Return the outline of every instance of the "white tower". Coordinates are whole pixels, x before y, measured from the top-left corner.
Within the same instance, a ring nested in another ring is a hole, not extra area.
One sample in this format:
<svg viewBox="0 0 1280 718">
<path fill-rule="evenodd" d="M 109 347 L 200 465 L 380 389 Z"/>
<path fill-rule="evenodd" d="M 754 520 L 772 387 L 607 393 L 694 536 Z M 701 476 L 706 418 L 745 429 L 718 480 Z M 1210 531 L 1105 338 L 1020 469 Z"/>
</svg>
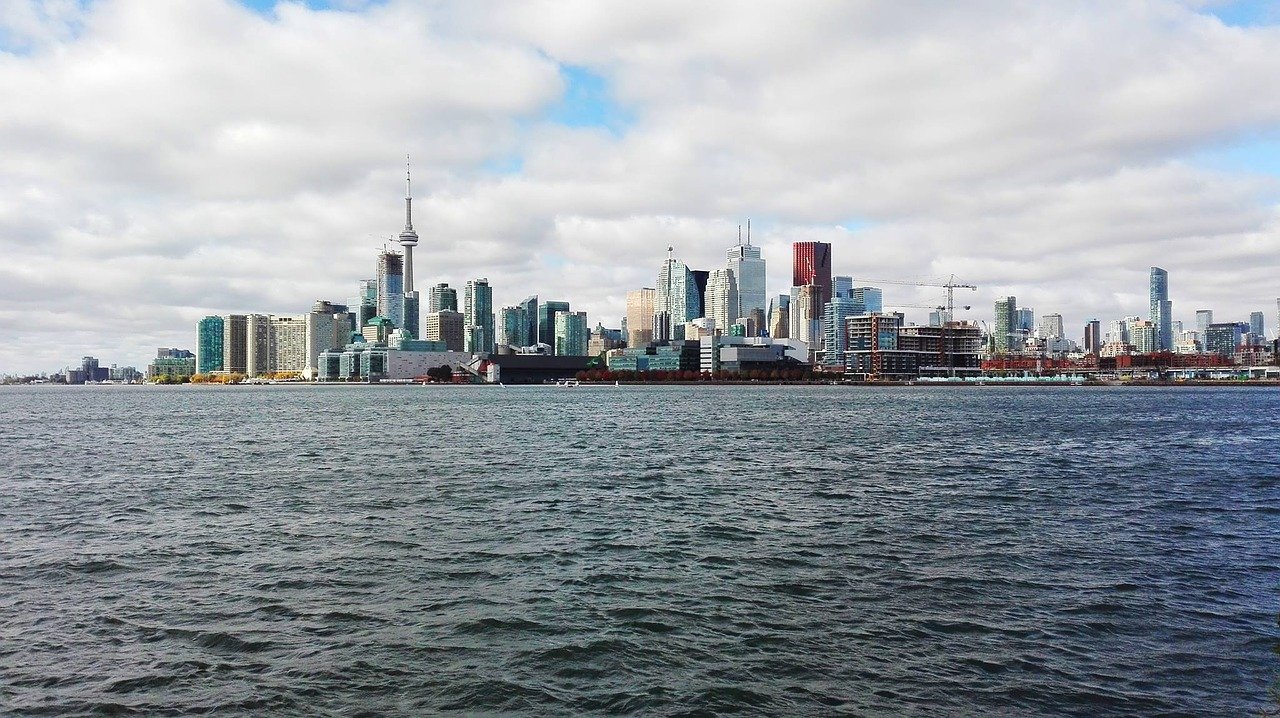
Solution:
<svg viewBox="0 0 1280 718">
<path fill-rule="evenodd" d="M 412 227 L 411 182 L 409 159 L 407 155 L 406 160 L 406 224 L 398 239 L 404 250 L 404 293 L 409 294 L 413 292 L 413 248 L 418 244 L 418 236 Z"/>
</svg>

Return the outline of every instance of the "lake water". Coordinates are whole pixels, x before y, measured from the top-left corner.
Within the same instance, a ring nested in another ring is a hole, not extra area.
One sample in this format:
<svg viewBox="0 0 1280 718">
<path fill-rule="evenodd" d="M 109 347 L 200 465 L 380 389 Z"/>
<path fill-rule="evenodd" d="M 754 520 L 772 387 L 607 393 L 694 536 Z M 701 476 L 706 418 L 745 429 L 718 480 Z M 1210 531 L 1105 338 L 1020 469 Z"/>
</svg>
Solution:
<svg viewBox="0 0 1280 718">
<path fill-rule="evenodd" d="M 1280 597 L 1280 391 L 1257 389 L 710 387 L 58 387 L 0 388 L 0 704 L 13 714 L 419 715 L 424 713 L 709 715 L 715 713 L 849 715 L 1247 715 L 1265 706 L 1280 669 L 1274 653 Z"/>
</svg>

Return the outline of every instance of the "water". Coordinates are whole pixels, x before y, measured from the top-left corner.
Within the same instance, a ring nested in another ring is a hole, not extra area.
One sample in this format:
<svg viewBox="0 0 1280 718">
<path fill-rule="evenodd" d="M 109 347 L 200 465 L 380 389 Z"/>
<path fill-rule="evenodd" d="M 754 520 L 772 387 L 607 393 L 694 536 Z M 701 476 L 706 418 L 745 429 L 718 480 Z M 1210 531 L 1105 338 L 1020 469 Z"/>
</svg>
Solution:
<svg viewBox="0 0 1280 718">
<path fill-rule="evenodd" d="M 694 715 L 720 713 L 835 715 L 1246 715 L 1265 707 L 1280 664 L 1272 652 L 1280 603 L 1280 392 L 1254 389 L 747 388 L 233 387 L 31 387 L 0 390 L 0 417 L 7 428 L 0 459 L 0 705 L 15 715 L 99 714 L 362 715 L 438 713 Z"/>
</svg>

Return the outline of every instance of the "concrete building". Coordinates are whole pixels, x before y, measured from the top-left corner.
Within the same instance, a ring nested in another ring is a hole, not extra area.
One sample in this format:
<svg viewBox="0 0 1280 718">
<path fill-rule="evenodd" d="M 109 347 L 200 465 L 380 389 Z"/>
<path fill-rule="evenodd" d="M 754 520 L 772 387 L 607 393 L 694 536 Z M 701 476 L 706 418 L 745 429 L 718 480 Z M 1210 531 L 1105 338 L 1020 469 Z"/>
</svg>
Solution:
<svg viewBox="0 0 1280 718">
<path fill-rule="evenodd" d="M 350 314 L 349 318 L 348 339 L 352 336 L 359 333 L 368 320 L 377 315 L 377 288 L 378 284 L 376 279 L 366 279 L 359 282 L 357 294 L 349 299 L 347 304 Z"/>
<path fill-rule="evenodd" d="M 248 319 L 246 315 L 224 315 L 223 320 L 224 335 L 222 371 L 227 373 L 242 374 L 247 373 L 248 357 Z"/>
<path fill-rule="evenodd" d="M 423 340 L 443 342 L 449 351 L 462 352 L 465 347 L 464 317 L 462 313 L 450 310 L 437 311 L 423 316 L 422 336 Z"/>
<path fill-rule="evenodd" d="M 473 353 L 493 353 L 496 347 L 495 322 L 492 300 L 492 290 L 486 278 L 469 280 L 464 290 L 464 350 Z"/>
<path fill-rule="evenodd" d="M 334 305 L 328 301 L 318 300 L 313 304 L 312 311 L 305 316 L 305 351 L 303 377 L 307 379 L 315 379 L 318 375 L 318 359 L 321 352 L 340 349 L 351 341 L 350 316 L 341 305 Z"/>
<path fill-rule="evenodd" d="M 1145 354 L 1161 351 L 1158 345 L 1157 327 L 1155 323 L 1147 320 L 1140 320 L 1130 324 L 1128 330 L 1134 353 Z"/>
<path fill-rule="evenodd" d="M 405 199 L 406 219 L 405 226 L 398 238 L 404 253 L 403 272 L 402 322 L 398 326 L 404 329 L 411 337 L 419 336 L 420 304 L 419 295 L 414 286 L 413 277 L 413 252 L 418 242 L 418 236 L 412 226 L 411 174 L 407 161 L 406 172 L 406 194 Z"/>
<path fill-rule="evenodd" d="M 607 357 L 608 369 L 615 371 L 699 371 L 701 362 L 701 343 L 696 341 L 686 341 L 680 340 L 661 345 L 650 345 L 642 347 L 630 347 L 610 353 Z"/>
<path fill-rule="evenodd" d="M 842 298 L 853 299 L 853 278 L 849 276 L 833 276 L 832 281 L 832 286 L 833 298 Z"/>
<path fill-rule="evenodd" d="M 1096 355 L 1099 351 L 1102 345 L 1103 341 L 1101 334 L 1101 325 L 1098 319 L 1093 319 L 1086 322 L 1083 340 L 1084 350 L 1087 353 Z"/>
<path fill-rule="evenodd" d="M 566 311 L 555 313 L 554 354 L 558 356 L 586 356 L 589 336 L 586 312 L 579 311 L 575 312 Z"/>
<path fill-rule="evenodd" d="M 246 375 L 251 378 L 263 375 L 271 371 L 271 361 L 275 351 L 274 339 L 271 330 L 271 316 L 262 314 L 251 314 L 247 316 L 246 333 Z"/>
<path fill-rule="evenodd" d="M 977 374 L 980 370 L 980 355 L 982 344 L 982 332 L 974 323 L 952 322 L 942 327 L 904 326 L 902 314 L 866 314 L 849 318 L 846 322 L 846 373 L 860 379 L 908 379 L 920 376 L 953 376 Z"/>
<path fill-rule="evenodd" d="M 306 374 L 308 366 L 307 327 L 308 321 L 306 317 L 274 316 L 270 320 L 271 343 L 273 351 L 268 372 L 295 373 L 301 376 Z"/>
<path fill-rule="evenodd" d="M 1171 351 L 1173 342 L 1172 323 L 1172 311 L 1168 288 L 1168 272 L 1158 267 L 1151 267 L 1149 282 L 1150 310 L 1149 320 L 1155 327 L 1157 351 Z"/>
<path fill-rule="evenodd" d="M 813 284 L 799 286 L 792 286 L 789 304 L 790 315 L 789 320 L 790 337 L 805 343 L 813 353 L 820 349 L 823 340 L 821 328 L 821 323 L 824 304 L 821 301 L 823 294 L 821 287 Z"/>
<path fill-rule="evenodd" d="M 1039 330 L 1039 334 L 1046 339 L 1060 339 L 1065 337 L 1065 329 L 1062 315 L 1057 313 L 1042 315 Z"/>
<path fill-rule="evenodd" d="M 348 345 L 342 349 L 322 352 L 318 360 L 320 381 L 374 382 L 391 380 L 400 381 L 417 379 L 427 376 L 428 371 L 443 366 L 452 369 L 472 361 L 471 353 L 444 351 L 411 351 L 392 349 L 385 346 L 361 342 Z"/>
<path fill-rule="evenodd" d="M 1240 322 L 1228 322 L 1224 323 L 1212 323 L 1208 325 L 1205 336 L 1205 350 L 1210 353 L 1218 354 L 1224 356 L 1233 356 L 1240 345 L 1245 335 L 1249 330 L 1249 324 Z"/>
<path fill-rule="evenodd" d="M 188 350 L 172 348 L 160 348 L 157 352 L 157 356 L 147 368 L 146 376 L 149 381 L 164 380 L 179 380 L 188 378 L 196 373 L 197 363 L 197 356 Z M 100 381 L 107 377 L 99 378 L 102 372 L 97 365 L 97 360 L 93 359 L 93 369 L 86 370 L 81 366 L 88 380 L 96 380 Z"/>
<path fill-rule="evenodd" d="M 653 288 L 642 288 L 627 292 L 626 341 L 627 345 L 633 347 L 646 345 L 654 340 L 653 326 L 654 308 L 657 291 Z"/>
<path fill-rule="evenodd" d="M 883 312 L 883 292 L 881 288 L 863 286 L 865 287 L 854 287 L 851 295 L 854 300 L 861 303 L 865 307 L 865 311 L 869 313 L 879 313 Z"/>
<path fill-rule="evenodd" d="M 739 300 L 736 277 L 732 269 L 718 269 L 710 272 L 706 290 L 707 296 L 706 308 L 704 316 L 709 319 L 714 321 L 717 327 L 727 327 L 738 315 Z"/>
<path fill-rule="evenodd" d="M 222 317 L 216 316 L 207 316 L 197 322 L 196 361 L 196 371 L 202 375 L 223 370 L 223 359 L 224 321 Z"/>
<path fill-rule="evenodd" d="M 404 325 L 403 307 L 404 283 L 404 269 L 403 258 L 400 254 L 385 249 L 378 255 L 376 268 L 377 288 L 377 316 L 386 317 L 396 329 Z"/>
<path fill-rule="evenodd" d="M 605 352 L 620 348 L 626 343 L 623 341 L 624 331 L 605 328 L 599 323 L 590 333 L 587 345 L 587 355 L 592 357 L 599 356 Z"/>
</svg>

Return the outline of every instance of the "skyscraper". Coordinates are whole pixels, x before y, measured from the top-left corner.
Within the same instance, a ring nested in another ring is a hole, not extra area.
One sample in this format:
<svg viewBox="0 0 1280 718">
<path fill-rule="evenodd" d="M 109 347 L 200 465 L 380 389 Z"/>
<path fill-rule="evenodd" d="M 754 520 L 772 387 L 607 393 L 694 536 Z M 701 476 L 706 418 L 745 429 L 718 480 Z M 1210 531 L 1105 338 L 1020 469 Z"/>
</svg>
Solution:
<svg viewBox="0 0 1280 718">
<path fill-rule="evenodd" d="M 570 311 L 570 303 L 563 301 L 549 300 L 538 305 L 537 314 L 537 342 L 548 345 L 554 349 L 555 343 L 555 318 L 558 313 Z"/>
<path fill-rule="evenodd" d="M 643 288 L 627 292 L 627 308 L 626 325 L 627 333 L 625 339 L 629 347 L 642 347 L 654 341 L 653 322 L 655 306 L 656 289 L 650 288 Z"/>
<path fill-rule="evenodd" d="M 994 352 L 999 353 L 1008 353 L 1015 348 L 1017 333 L 1017 310 L 1016 297 L 1008 296 L 995 302 L 994 314 L 995 326 L 993 336 Z"/>
<path fill-rule="evenodd" d="M 223 342 L 223 372 L 242 374 L 246 372 L 247 362 L 247 317 L 243 315 L 228 315 L 223 318 L 224 337 Z"/>
<path fill-rule="evenodd" d="M 851 276 L 834 276 L 832 280 L 833 285 L 832 289 L 833 293 L 833 297 L 853 298 L 853 281 Z"/>
<path fill-rule="evenodd" d="M 525 327 L 522 333 L 525 344 L 522 346 L 530 346 L 536 344 L 538 340 L 538 318 L 537 311 L 538 299 L 537 295 L 532 295 L 527 297 L 518 305 L 521 309 L 524 315 L 525 323 Z"/>
<path fill-rule="evenodd" d="M 1096 355 L 1100 350 L 1103 343 L 1101 333 L 1101 322 L 1095 318 L 1086 322 L 1083 343 L 1085 352 Z"/>
<path fill-rule="evenodd" d="M 497 344 L 515 347 L 523 347 L 529 345 L 527 334 L 528 323 L 523 305 L 502 307 L 497 325 Z"/>
<path fill-rule="evenodd" d="M 710 275 L 710 270 L 694 270 L 690 269 L 690 274 L 696 295 L 696 300 L 691 306 L 689 312 L 692 316 L 691 318 L 697 318 L 706 316 L 707 311 L 706 307 L 707 303 L 707 287 Z"/>
<path fill-rule="evenodd" d="M 223 361 L 224 321 L 222 317 L 216 316 L 206 316 L 197 323 L 197 338 L 196 347 L 197 373 L 206 374 L 223 370 Z"/>
<path fill-rule="evenodd" d="M 749 222 L 745 246 L 740 235 L 738 244 L 727 250 L 728 268 L 733 274 L 738 305 L 730 312 L 733 317 L 747 316 L 754 309 L 766 310 L 766 264 L 759 247 L 751 245 L 750 234 Z M 710 316 L 709 310 L 703 316 Z"/>
<path fill-rule="evenodd" d="M 1265 326 L 1264 313 L 1260 311 L 1255 311 L 1250 314 L 1249 322 L 1250 328 L 1250 333 L 1256 335 L 1261 338 L 1265 336 Z"/>
<path fill-rule="evenodd" d="M 715 328 L 723 332 L 727 332 L 728 328 L 740 316 L 737 312 L 740 304 L 737 287 L 738 283 L 732 269 L 718 269 L 711 271 L 707 286 L 707 304 L 704 316 L 715 321 Z"/>
<path fill-rule="evenodd" d="M 442 311 L 457 311 L 458 307 L 457 296 L 457 292 L 446 283 L 440 283 L 429 289 L 428 306 L 428 312 L 432 313 Z"/>
<path fill-rule="evenodd" d="M 668 247 L 668 256 L 659 271 L 654 308 L 654 341 L 664 341 L 683 338 L 683 324 L 696 317 L 699 303 L 698 290 L 691 271 L 684 263 L 674 258 L 673 247 Z"/>
<path fill-rule="evenodd" d="M 793 242 L 793 286 L 814 285 L 818 287 L 820 300 L 819 309 L 832 297 L 832 275 L 831 244 L 825 242 Z"/>
<path fill-rule="evenodd" d="M 1155 328 L 1156 339 L 1155 344 L 1155 351 L 1172 351 L 1172 329 L 1171 304 L 1168 291 L 1168 272 L 1158 267 L 1151 267 L 1149 284 L 1150 304 L 1150 320 Z"/>
<path fill-rule="evenodd" d="M 464 290 L 464 329 L 465 351 L 476 353 L 493 353 L 495 349 L 494 317 L 492 301 L 492 291 L 486 277 L 468 281 Z"/>
<path fill-rule="evenodd" d="M 348 306 L 350 311 L 348 337 L 361 331 L 364 325 L 373 317 L 377 315 L 377 291 L 378 283 L 376 279 L 366 279 L 359 282 L 357 295 L 348 300 Z"/>
<path fill-rule="evenodd" d="M 555 313 L 554 342 L 554 354 L 565 356 L 585 356 L 587 352 L 587 346 L 589 335 L 586 312 L 576 312 L 564 311 Z"/>
<path fill-rule="evenodd" d="M 399 242 L 404 252 L 403 275 L 403 304 L 401 312 L 402 320 L 397 326 L 402 327 L 410 337 L 417 338 L 419 333 L 419 294 L 414 290 L 413 277 L 413 250 L 418 242 L 418 236 L 412 227 L 411 180 L 407 157 L 406 166 L 406 222 L 404 230 L 399 234 Z"/>
<path fill-rule="evenodd" d="M 385 249 L 378 255 L 376 276 L 377 286 L 377 314 L 388 319 L 395 328 L 402 327 L 404 319 L 403 312 L 404 278 L 403 256 Z"/>
<path fill-rule="evenodd" d="M 851 297 L 862 304 L 866 313 L 879 313 L 883 312 L 883 293 L 882 289 L 873 287 L 856 287 L 852 289 Z"/>
<path fill-rule="evenodd" d="M 1061 314 L 1054 313 L 1045 315 L 1041 317 L 1040 332 L 1043 337 L 1053 339 L 1060 339 L 1065 337 L 1064 322 Z"/>
<path fill-rule="evenodd" d="M 792 287 L 789 302 L 790 317 L 789 322 L 790 337 L 808 343 L 811 357 L 817 349 L 819 349 L 823 341 L 821 322 L 823 314 L 823 306 L 820 301 L 822 295 L 820 286 L 813 284 Z"/>
<path fill-rule="evenodd" d="M 776 338 L 789 338 L 789 295 L 779 295 L 770 301 L 768 320 L 768 326 L 769 336 Z"/>
<path fill-rule="evenodd" d="M 248 377 L 254 377 L 268 373 L 271 369 L 270 359 L 274 353 L 274 344 L 271 329 L 271 317 L 263 314 L 251 314 L 247 316 L 246 333 L 246 373 Z"/>
<path fill-rule="evenodd" d="M 1213 323 L 1213 311 L 1208 309 L 1196 310 L 1196 330 L 1200 336 L 1200 340 L 1203 345 L 1207 331 L 1209 325 Z"/>
<path fill-rule="evenodd" d="M 829 367 L 845 366 L 846 335 L 845 328 L 847 318 L 865 313 L 864 308 L 860 303 L 849 297 L 836 296 L 824 306 L 823 321 L 824 342 L 825 350 L 823 364 Z"/>
</svg>

